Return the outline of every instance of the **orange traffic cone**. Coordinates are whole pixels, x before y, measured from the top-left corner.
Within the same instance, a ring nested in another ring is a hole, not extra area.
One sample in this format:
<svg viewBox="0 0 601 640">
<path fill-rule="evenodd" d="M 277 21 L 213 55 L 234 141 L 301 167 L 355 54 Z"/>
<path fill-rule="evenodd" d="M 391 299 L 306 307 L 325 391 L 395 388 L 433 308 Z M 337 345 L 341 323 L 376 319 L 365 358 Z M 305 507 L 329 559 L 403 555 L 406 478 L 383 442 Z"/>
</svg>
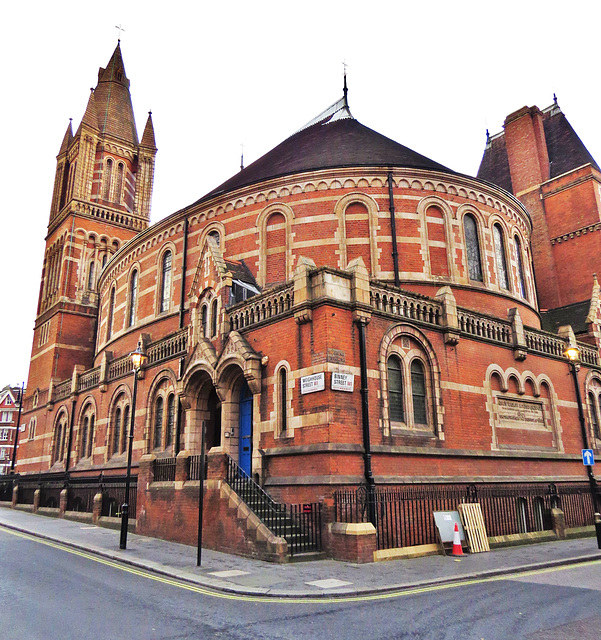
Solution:
<svg viewBox="0 0 601 640">
<path fill-rule="evenodd" d="M 451 555 L 456 556 L 463 556 L 462 546 L 461 544 L 459 532 L 458 525 L 459 524 L 455 523 L 454 530 L 453 542 L 452 553 Z"/>
</svg>

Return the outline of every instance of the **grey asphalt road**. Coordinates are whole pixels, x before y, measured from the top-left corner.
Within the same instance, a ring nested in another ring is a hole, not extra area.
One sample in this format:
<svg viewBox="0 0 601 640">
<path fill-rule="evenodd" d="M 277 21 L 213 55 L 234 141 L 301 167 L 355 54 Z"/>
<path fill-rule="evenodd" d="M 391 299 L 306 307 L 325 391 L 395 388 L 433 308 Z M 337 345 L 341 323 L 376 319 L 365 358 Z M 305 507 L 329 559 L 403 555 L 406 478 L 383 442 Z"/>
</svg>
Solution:
<svg viewBox="0 0 601 640">
<path fill-rule="evenodd" d="M 111 639 L 153 640 L 208 639 L 265 639 L 300 640 L 352 638 L 420 640 L 503 640 L 508 639 L 599 640 L 601 636 L 601 618 L 597 614 L 601 588 L 601 561 L 550 571 L 396 594 L 344 600 L 323 598 L 316 602 L 244 598 L 231 594 L 211 594 L 205 589 L 181 583 L 79 552 L 70 552 L 0 529 L 0 626 L 3 638 L 30 640 Z"/>
</svg>

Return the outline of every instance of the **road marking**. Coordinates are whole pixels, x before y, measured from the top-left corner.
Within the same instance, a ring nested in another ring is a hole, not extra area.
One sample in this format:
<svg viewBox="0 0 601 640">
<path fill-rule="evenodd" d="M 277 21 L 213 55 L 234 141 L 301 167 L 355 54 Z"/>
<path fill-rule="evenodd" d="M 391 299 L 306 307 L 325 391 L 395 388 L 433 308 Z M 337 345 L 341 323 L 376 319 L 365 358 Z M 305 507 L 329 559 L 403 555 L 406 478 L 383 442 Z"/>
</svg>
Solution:
<svg viewBox="0 0 601 640">
<path fill-rule="evenodd" d="M 346 603 L 385 600 L 473 585 L 511 580 L 517 577 L 524 577 L 556 572 L 573 568 L 573 564 L 489 577 L 469 579 L 453 582 L 397 590 L 388 592 L 362 595 L 327 597 L 321 595 L 302 597 L 244 595 L 221 592 L 187 582 L 183 579 L 172 578 L 153 573 L 149 570 L 141 569 L 125 564 L 121 561 L 115 561 L 59 543 L 8 528 L 0 523 L 0 529 L 6 533 L 41 544 L 123 571 L 158 582 L 208 596 L 228 600 L 282 604 L 342 604 Z M 578 563 L 578 567 L 586 567 L 601 564 L 601 559 Z"/>
</svg>

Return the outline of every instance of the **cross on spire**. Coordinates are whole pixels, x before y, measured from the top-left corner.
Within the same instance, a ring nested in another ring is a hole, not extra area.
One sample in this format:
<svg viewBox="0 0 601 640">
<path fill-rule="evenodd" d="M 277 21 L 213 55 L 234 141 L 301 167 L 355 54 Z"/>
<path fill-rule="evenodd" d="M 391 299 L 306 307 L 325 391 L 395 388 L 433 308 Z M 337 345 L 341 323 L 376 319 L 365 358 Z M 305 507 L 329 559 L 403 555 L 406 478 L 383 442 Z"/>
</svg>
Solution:
<svg viewBox="0 0 601 640">
<path fill-rule="evenodd" d="M 119 31 L 118 41 L 120 44 L 121 36 L 121 32 L 123 32 L 126 30 L 124 29 L 123 29 L 121 25 L 118 25 L 114 27 Z"/>
</svg>

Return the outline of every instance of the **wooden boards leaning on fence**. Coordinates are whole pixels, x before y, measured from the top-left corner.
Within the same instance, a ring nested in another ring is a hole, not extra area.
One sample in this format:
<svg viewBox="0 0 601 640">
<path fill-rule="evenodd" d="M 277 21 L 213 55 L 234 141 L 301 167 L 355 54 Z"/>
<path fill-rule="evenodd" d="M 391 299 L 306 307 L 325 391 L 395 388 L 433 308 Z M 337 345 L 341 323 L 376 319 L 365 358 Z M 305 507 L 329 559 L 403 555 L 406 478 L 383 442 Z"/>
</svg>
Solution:
<svg viewBox="0 0 601 640">
<path fill-rule="evenodd" d="M 479 503 L 464 503 L 458 505 L 458 507 L 466 534 L 471 553 L 490 551 L 487 534 L 480 505 Z"/>
</svg>

